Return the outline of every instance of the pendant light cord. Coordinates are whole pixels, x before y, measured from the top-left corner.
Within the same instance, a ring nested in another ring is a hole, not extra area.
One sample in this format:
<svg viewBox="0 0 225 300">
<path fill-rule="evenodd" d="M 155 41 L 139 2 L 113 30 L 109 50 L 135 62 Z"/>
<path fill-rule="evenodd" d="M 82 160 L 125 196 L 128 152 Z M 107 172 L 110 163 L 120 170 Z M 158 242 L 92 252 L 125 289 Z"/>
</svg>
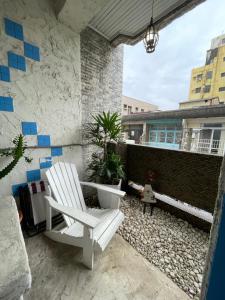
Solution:
<svg viewBox="0 0 225 300">
<path fill-rule="evenodd" d="M 153 19 L 153 15 L 154 5 L 154 0 L 152 0 L 152 17 Z"/>
</svg>

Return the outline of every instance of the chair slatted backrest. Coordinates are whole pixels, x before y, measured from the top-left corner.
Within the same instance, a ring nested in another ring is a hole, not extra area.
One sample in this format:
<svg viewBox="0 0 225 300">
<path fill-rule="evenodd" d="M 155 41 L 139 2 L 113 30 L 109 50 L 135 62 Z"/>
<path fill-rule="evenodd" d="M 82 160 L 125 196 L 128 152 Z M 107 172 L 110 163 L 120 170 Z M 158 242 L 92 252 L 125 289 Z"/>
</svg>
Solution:
<svg viewBox="0 0 225 300">
<path fill-rule="evenodd" d="M 83 196 L 76 167 L 74 164 L 66 163 L 62 162 L 58 162 L 51 167 L 46 173 L 50 186 L 56 201 L 60 204 L 69 207 L 71 207 L 85 211 L 86 207 Z M 75 221 L 69 217 L 64 215 L 64 219 L 68 226 L 72 225 Z"/>
</svg>

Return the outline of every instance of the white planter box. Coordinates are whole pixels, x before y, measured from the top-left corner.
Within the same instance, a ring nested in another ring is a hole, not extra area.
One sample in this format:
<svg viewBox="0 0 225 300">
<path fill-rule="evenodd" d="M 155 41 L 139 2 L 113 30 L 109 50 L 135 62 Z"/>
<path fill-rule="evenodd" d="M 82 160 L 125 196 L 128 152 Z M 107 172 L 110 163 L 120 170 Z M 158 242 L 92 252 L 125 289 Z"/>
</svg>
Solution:
<svg viewBox="0 0 225 300">
<path fill-rule="evenodd" d="M 99 203 L 101 207 L 101 208 L 105 208 L 118 209 L 119 207 L 120 201 L 120 197 L 101 190 L 99 190 L 97 191 Z M 110 185 L 106 184 L 104 185 L 119 190 L 121 189 L 121 185 L 122 181 L 121 179 L 118 184 L 119 185 Z M 114 200 L 116 199 L 117 201 Z"/>
</svg>

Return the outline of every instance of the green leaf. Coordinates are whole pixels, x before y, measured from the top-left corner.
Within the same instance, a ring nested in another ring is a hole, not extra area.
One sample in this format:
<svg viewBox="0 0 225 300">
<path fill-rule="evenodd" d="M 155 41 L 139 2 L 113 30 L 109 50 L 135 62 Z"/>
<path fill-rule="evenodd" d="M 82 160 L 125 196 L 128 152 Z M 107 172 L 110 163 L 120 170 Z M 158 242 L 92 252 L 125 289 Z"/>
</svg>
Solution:
<svg viewBox="0 0 225 300">
<path fill-rule="evenodd" d="M 12 156 L 13 158 L 13 159 L 6 167 L 1 170 L 0 171 L 0 179 L 1 179 L 10 173 L 17 164 L 20 159 L 24 156 L 26 144 L 24 140 L 24 138 L 22 134 L 21 134 L 16 137 L 12 141 L 15 146 L 13 149 L 8 150 L 4 150 L 1 152 L 1 156 Z M 26 161 L 27 162 L 31 162 L 32 159 L 27 157 L 24 157 Z"/>
</svg>

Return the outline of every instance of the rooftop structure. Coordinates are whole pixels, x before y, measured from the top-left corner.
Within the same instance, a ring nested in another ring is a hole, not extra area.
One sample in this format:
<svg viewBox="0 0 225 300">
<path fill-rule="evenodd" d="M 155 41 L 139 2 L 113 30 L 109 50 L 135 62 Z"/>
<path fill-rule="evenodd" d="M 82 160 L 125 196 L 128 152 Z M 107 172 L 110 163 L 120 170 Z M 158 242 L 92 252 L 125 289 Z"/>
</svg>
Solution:
<svg viewBox="0 0 225 300">
<path fill-rule="evenodd" d="M 179 119 L 200 118 L 219 117 L 223 117 L 225 114 L 225 105 L 222 104 L 220 105 L 201 107 L 195 108 L 197 107 L 186 109 L 173 110 L 154 112 L 148 112 L 140 114 L 135 114 L 124 116 L 123 116 L 122 120 L 123 124 L 126 124 L 138 122 L 149 120 L 164 119 L 170 118 L 171 119 Z"/>
<path fill-rule="evenodd" d="M 140 113 L 145 112 L 154 111 L 158 110 L 158 106 L 150 103 L 149 102 L 133 98 L 132 97 L 122 96 L 122 115 L 127 115 L 135 113 Z"/>
</svg>

